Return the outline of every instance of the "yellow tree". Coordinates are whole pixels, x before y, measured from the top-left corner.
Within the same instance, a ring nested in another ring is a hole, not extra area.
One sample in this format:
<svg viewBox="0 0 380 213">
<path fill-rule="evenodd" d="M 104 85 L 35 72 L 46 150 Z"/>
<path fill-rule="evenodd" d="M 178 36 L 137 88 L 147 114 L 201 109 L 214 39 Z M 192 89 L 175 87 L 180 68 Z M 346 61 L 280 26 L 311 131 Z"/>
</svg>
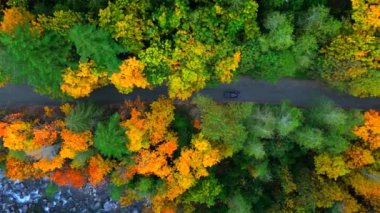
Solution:
<svg viewBox="0 0 380 213">
<path fill-rule="evenodd" d="M 147 133 L 150 137 L 149 136 L 150 141 L 152 144 L 156 144 L 163 140 L 165 137 L 165 135 L 169 126 L 174 119 L 174 108 L 175 108 L 171 100 L 160 97 L 157 101 L 153 102 L 150 106 L 151 110 L 151 112 L 146 113 L 147 127 Z"/>
<path fill-rule="evenodd" d="M 217 64 L 215 70 L 216 68 L 216 73 L 219 78 L 220 82 L 225 83 L 230 83 L 235 71 L 236 71 L 239 65 L 239 63 L 241 59 L 241 52 L 236 52 L 232 57 L 228 57 L 224 59 L 223 59 L 218 63 Z"/>
<path fill-rule="evenodd" d="M 98 88 L 107 84 L 107 72 L 103 71 L 97 71 L 96 65 L 94 61 L 89 61 L 84 63 L 80 63 L 78 70 L 74 70 L 70 68 L 66 69 L 63 75 L 63 81 L 61 87 L 61 91 L 66 93 L 74 98 L 78 98 L 87 96 L 94 90 Z"/>
<path fill-rule="evenodd" d="M 169 97 L 172 98 L 178 98 L 183 100 L 189 98 L 192 94 L 194 92 L 205 87 L 208 79 L 209 81 L 211 74 L 208 70 L 208 65 L 207 63 L 214 54 L 214 50 L 212 46 L 204 44 L 198 41 L 191 35 L 183 31 L 179 31 L 177 34 L 178 37 L 177 42 L 177 46 L 174 50 L 171 64 L 170 65 L 172 74 L 168 77 Z"/>
<path fill-rule="evenodd" d="M 373 4 L 365 0 L 351 0 L 353 12 L 352 17 L 354 21 L 352 34 L 346 35 L 340 35 L 333 40 L 330 45 L 322 50 L 322 52 L 326 53 L 326 58 L 331 66 L 325 68 L 326 71 L 323 76 L 326 79 L 332 84 L 342 87 L 343 86 L 353 95 L 362 97 L 367 96 L 380 96 L 380 90 L 377 83 L 379 79 L 378 71 L 380 68 L 380 57 L 379 38 L 376 33 L 380 28 L 380 4 Z"/>
<path fill-rule="evenodd" d="M 143 73 L 145 66 L 145 65 L 134 57 L 123 61 L 122 65 L 119 66 L 120 71 L 119 73 L 115 73 L 109 78 L 112 84 L 114 84 L 117 89 L 122 93 L 127 94 L 131 92 L 132 92 L 133 88 L 137 87 L 138 88 L 146 88 L 150 85 Z"/>
<path fill-rule="evenodd" d="M 151 11 L 148 8 L 151 3 L 148 3 L 148 1 L 141 2 L 131 1 L 117 0 L 115 1 L 109 1 L 107 7 L 99 11 L 99 25 L 104 28 L 112 34 L 112 37 L 122 44 L 129 52 L 136 53 L 144 47 L 144 39 L 150 39 L 145 37 L 150 34 L 154 31 L 153 23 L 151 19 L 145 17 L 146 11 Z"/>
<path fill-rule="evenodd" d="M 19 120 L 15 120 L 6 126 L 3 131 L 3 146 L 12 150 L 16 150 L 20 151 L 27 150 L 33 144 L 29 143 L 32 141 L 32 129 L 31 131 L 32 124 L 30 123 Z"/>
<path fill-rule="evenodd" d="M 349 173 L 350 171 L 347 167 L 342 156 L 331 156 L 328 154 L 324 153 L 319 155 L 314 158 L 315 163 L 315 167 L 316 173 L 321 175 L 325 175 L 329 178 L 336 180 L 338 177 L 343 176 Z"/>
<path fill-rule="evenodd" d="M 360 31 L 375 31 L 380 28 L 380 4 L 376 3 L 372 4 L 369 2 L 365 0 L 351 0 L 352 4 L 352 8 L 354 11 L 352 18 L 355 20 L 354 29 Z"/>
<path fill-rule="evenodd" d="M 207 168 L 217 164 L 223 157 L 220 150 L 216 147 L 212 147 L 211 143 L 200 134 L 192 138 L 191 147 L 184 148 L 181 150 L 178 158 L 174 158 L 174 153 L 178 148 L 178 139 L 175 133 L 169 130 L 170 125 L 174 118 L 174 106 L 171 100 L 161 97 L 151 104 L 148 112 L 144 112 L 144 107 L 139 107 L 131 106 L 131 117 L 127 120 L 122 122 L 122 126 L 127 127 L 126 134 L 129 139 L 127 145 L 130 150 L 135 152 L 134 165 L 122 165 L 114 173 L 112 179 L 115 184 L 124 184 L 131 180 L 135 174 L 158 177 L 165 183 L 164 187 L 151 197 L 155 212 L 161 212 L 165 208 L 173 210 L 175 200 L 188 189 L 196 184 L 197 180 L 208 175 Z M 142 198 L 137 194 L 129 189 L 121 199 L 123 204 L 128 204 L 133 200 Z"/>
<path fill-rule="evenodd" d="M 139 151 L 137 156 L 135 159 L 137 172 L 138 174 L 147 175 L 155 175 L 161 178 L 161 179 L 165 179 L 171 172 L 172 168 L 168 165 L 167 155 L 164 153 L 159 152 L 155 150 L 153 151 L 145 149 Z"/>
<path fill-rule="evenodd" d="M 57 140 L 58 136 L 58 132 L 54 124 L 46 124 L 39 128 L 33 128 L 33 139 L 32 143 L 33 143 L 40 146 L 46 146 L 51 145 Z"/>
<path fill-rule="evenodd" d="M 318 178 L 317 183 L 317 187 L 318 193 L 316 193 L 317 203 L 316 201 L 316 206 L 320 208 L 331 208 L 337 201 L 341 201 L 342 203 L 344 208 L 343 212 L 349 213 L 354 212 L 363 212 L 364 210 L 363 206 L 361 206 L 353 196 L 349 193 L 344 185 L 336 182 L 335 181 L 327 180 L 322 178 Z"/>
<path fill-rule="evenodd" d="M 171 204 L 180 195 L 195 184 L 198 179 L 208 175 L 207 168 L 217 164 L 222 158 L 220 150 L 214 146 L 201 135 L 194 136 L 191 142 L 191 147 L 184 148 L 180 151 L 180 155 L 176 160 L 172 154 L 178 149 L 177 135 L 169 130 L 169 126 L 174 119 L 174 106 L 171 100 L 161 97 L 150 105 L 150 112 L 144 112 L 142 107 L 139 109 L 132 107 L 130 119 L 121 123 L 127 128 L 126 133 L 129 139 L 128 148 L 136 153 L 134 159 L 135 165 L 131 166 L 127 166 L 126 170 L 131 172 L 119 172 L 119 174 L 126 178 L 113 178 L 118 183 L 129 181 L 134 174 L 138 174 L 148 176 L 156 176 L 163 180 L 166 185 L 166 190 L 162 190 L 152 197 L 155 212 L 160 212 L 167 204 Z M 129 190 L 126 194 L 130 194 L 135 200 L 139 197 Z M 130 203 L 131 198 L 123 197 L 123 203 Z"/>
<path fill-rule="evenodd" d="M 172 154 L 177 150 L 178 146 L 177 141 L 177 137 L 170 133 L 168 133 L 166 137 L 161 141 L 160 145 L 156 146 L 155 145 L 153 150 L 152 146 L 150 149 L 143 149 L 138 152 L 135 158 L 135 164 L 134 168 L 138 174 L 147 175 L 155 175 L 159 177 L 164 180 L 171 174 L 173 173 L 173 169 L 171 165 L 170 166 L 170 161 L 172 161 Z"/>
<path fill-rule="evenodd" d="M 174 118 L 174 106 L 171 100 L 161 97 L 150 105 L 150 112 L 139 112 L 137 109 L 133 108 L 131 114 L 131 118 L 122 124 L 127 128 L 126 134 L 129 139 L 128 145 L 129 149 L 138 153 L 135 159 L 137 173 L 147 175 L 156 175 L 163 179 L 171 173 L 171 169 L 168 163 L 168 159 L 178 147 L 177 142 L 177 137 L 167 129 Z"/>
<path fill-rule="evenodd" d="M 54 31 L 62 35 L 67 36 L 68 32 L 74 25 L 82 22 L 83 20 L 81 13 L 75 12 L 69 10 L 67 11 L 61 10 L 59 11 L 55 11 L 53 12 L 53 16 L 47 16 L 43 14 L 38 15 L 37 19 L 38 21 L 44 29 Z"/>
<path fill-rule="evenodd" d="M 165 137 L 168 132 L 167 129 L 172 121 L 174 120 L 174 106 L 171 100 L 168 100 L 162 97 L 161 97 L 150 105 L 150 112 L 141 112 L 136 108 L 132 108 L 131 113 L 131 118 L 126 121 L 122 122 L 122 125 L 127 128 L 126 133 L 129 139 L 128 148 L 132 151 L 138 151 L 142 148 L 147 148 L 151 145 L 156 145 L 160 142 L 164 141 Z"/>
</svg>

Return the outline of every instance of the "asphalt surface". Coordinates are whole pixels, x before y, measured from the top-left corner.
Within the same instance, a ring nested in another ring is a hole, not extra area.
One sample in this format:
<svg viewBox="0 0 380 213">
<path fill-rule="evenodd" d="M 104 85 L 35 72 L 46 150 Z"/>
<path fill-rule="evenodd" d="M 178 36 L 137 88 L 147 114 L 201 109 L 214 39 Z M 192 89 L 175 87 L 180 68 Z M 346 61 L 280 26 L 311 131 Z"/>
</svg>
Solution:
<svg viewBox="0 0 380 213">
<path fill-rule="evenodd" d="M 297 106 L 306 107 L 314 105 L 316 101 L 322 98 L 327 98 L 333 100 L 339 106 L 344 108 L 371 109 L 380 109 L 380 98 L 359 98 L 348 95 L 330 88 L 317 81 L 307 80 L 285 79 L 281 80 L 276 83 L 272 83 L 259 80 L 254 80 L 248 77 L 242 77 L 230 84 L 222 84 L 214 88 L 206 88 L 197 93 L 211 97 L 215 100 L 220 102 L 235 101 L 250 101 L 265 104 L 277 104 L 286 99 Z M 34 92 L 30 86 L 22 85 L 9 85 L 0 89 L 0 106 L 5 107 L 15 107 L 27 105 L 53 105 L 60 104 L 60 101 L 53 100 L 46 96 L 40 95 Z M 133 93 L 126 95 L 121 95 L 113 86 L 108 86 L 95 91 L 87 98 L 79 99 L 82 100 L 89 100 L 100 103 L 117 103 L 129 99 L 134 99 L 139 96 L 143 101 L 152 101 L 156 99 L 161 95 L 167 95 L 167 87 L 157 87 L 153 90 L 149 90 L 135 89 Z M 237 99 L 227 99 L 222 96 L 225 90 L 237 90 L 241 92 Z"/>
</svg>

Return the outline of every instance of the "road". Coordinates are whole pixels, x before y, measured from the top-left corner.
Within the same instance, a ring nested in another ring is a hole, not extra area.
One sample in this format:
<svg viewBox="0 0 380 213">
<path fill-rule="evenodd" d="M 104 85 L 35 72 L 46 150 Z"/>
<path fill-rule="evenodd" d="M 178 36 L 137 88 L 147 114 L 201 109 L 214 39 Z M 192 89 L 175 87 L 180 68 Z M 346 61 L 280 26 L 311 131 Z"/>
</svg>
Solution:
<svg viewBox="0 0 380 213">
<path fill-rule="evenodd" d="M 222 102 L 231 101 L 223 98 L 223 92 L 228 89 L 240 90 L 240 94 L 239 98 L 232 101 L 252 101 L 257 103 L 274 104 L 279 103 L 285 99 L 297 106 L 305 107 L 314 105 L 319 98 L 324 97 L 334 100 L 338 106 L 345 108 L 370 109 L 380 109 L 380 98 L 359 98 L 348 95 L 332 89 L 319 82 L 310 80 L 283 79 L 274 84 L 259 80 L 254 80 L 248 77 L 242 77 L 230 84 L 222 84 L 214 88 L 206 88 L 197 93 L 211 97 L 215 100 Z M 9 85 L 0 89 L 0 106 L 5 107 L 14 107 L 33 104 L 36 105 L 55 105 L 61 102 L 49 99 L 49 97 L 40 95 L 34 92 L 31 87 L 24 85 Z M 140 95 L 142 100 L 149 101 L 155 100 L 161 95 L 167 94 L 167 87 L 157 87 L 153 90 L 147 90 L 137 89 L 132 93 L 128 95 L 123 95 L 117 92 L 115 88 L 111 86 L 107 86 L 93 92 L 90 97 L 82 99 L 102 103 L 115 103 L 120 102 L 126 99 L 133 99 Z"/>
</svg>

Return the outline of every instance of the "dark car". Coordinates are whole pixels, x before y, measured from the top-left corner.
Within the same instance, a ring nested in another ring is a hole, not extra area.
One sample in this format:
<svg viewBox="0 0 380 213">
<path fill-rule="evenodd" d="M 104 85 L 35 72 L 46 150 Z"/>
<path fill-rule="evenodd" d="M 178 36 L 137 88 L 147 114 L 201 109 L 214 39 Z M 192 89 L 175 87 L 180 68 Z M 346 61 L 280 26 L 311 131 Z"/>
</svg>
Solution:
<svg viewBox="0 0 380 213">
<path fill-rule="evenodd" d="M 224 98 L 238 98 L 240 93 L 239 91 L 235 90 L 228 90 L 224 92 L 224 95 L 223 93 Z"/>
</svg>

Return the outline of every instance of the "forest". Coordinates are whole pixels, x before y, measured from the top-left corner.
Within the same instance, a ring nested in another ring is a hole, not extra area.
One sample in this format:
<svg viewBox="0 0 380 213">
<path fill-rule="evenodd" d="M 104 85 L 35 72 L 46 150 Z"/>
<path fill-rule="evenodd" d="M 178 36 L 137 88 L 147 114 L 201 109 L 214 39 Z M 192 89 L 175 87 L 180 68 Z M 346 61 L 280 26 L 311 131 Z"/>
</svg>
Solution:
<svg viewBox="0 0 380 213">
<path fill-rule="evenodd" d="M 123 205 L 129 205 L 136 201 L 150 200 L 152 204 L 150 208 L 154 212 L 304 212 L 376 212 L 380 210 L 380 111 L 370 110 L 363 113 L 358 110 L 345 110 L 335 106 L 332 101 L 324 100 L 312 108 L 302 109 L 285 102 L 279 105 L 260 105 L 248 102 L 220 104 L 205 96 L 197 96 L 190 104 L 178 106 L 164 96 L 149 104 L 138 100 L 128 101 L 117 107 L 103 107 L 90 103 L 64 104 L 59 107 L 45 107 L 28 114 L 17 112 L 2 112 L 0 126 L 0 137 L 2 141 L 0 152 L 1 167 L 7 177 L 14 180 L 48 178 L 58 186 L 82 187 L 86 182 L 95 186 L 103 181 L 109 182 L 109 194 Z"/>
<path fill-rule="evenodd" d="M 359 97 L 380 97 L 380 2 L 375 0 L 120 0 L 0 0 L 0 86 L 28 84 L 37 92 L 63 102 L 60 106 L 43 106 L 31 111 L 0 109 L 0 170 L 11 180 L 19 181 L 49 178 L 52 186 L 67 186 L 80 188 L 87 184 L 94 186 L 107 182 L 110 196 L 124 207 L 137 202 L 150 202 L 145 212 L 227 212 L 232 213 L 267 212 L 380 212 L 380 110 L 341 109 L 331 100 L 323 99 L 311 107 L 304 108 L 298 107 L 285 100 L 280 104 L 259 104 L 251 102 L 220 103 L 196 93 L 201 89 L 235 81 L 244 76 L 275 83 L 282 78 L 310 79 L 322 82 L 337 90 Z M 106 86 L 113 86 L 122 94 L 132 93 L 135 88 L 153 90 L 159 86 L 167 86 L 167 94 L 152 102 L 129 100 L 117 105 L 102 105 L 77 100 L 90 96 L 93 91 Z"/>
<path fill-rule="evenodd" d="M 380 6 L 378 0 L 296 0 L 292 1 L 282 0 L 238 0 L 234 1 L 226 0 L 116 0 L 112 1 L 98 0 L 59 0 L 55 1 L 39 0 L 2 0 L 0 4 L 1 13 L 0 32 L 0 85 L 21 83 L 30 85 L 38 92 L 57 99 L 68 100 L 87 96 L 95 89 L 111 84 L 124 94 L 132 92 L 134 88 L 152 89 L 159 85 L 167 85 L 169 97 L 185 100 L 195 92 L 207 86 L 222 83 L 229 83 L 239 76 L 244 75 L 275 82 L 280 79 L 286 77 L 313 79 L 324 81 L 332 87 L 359 97 L 379 97 L 380 67 Z"/>
</svg>

